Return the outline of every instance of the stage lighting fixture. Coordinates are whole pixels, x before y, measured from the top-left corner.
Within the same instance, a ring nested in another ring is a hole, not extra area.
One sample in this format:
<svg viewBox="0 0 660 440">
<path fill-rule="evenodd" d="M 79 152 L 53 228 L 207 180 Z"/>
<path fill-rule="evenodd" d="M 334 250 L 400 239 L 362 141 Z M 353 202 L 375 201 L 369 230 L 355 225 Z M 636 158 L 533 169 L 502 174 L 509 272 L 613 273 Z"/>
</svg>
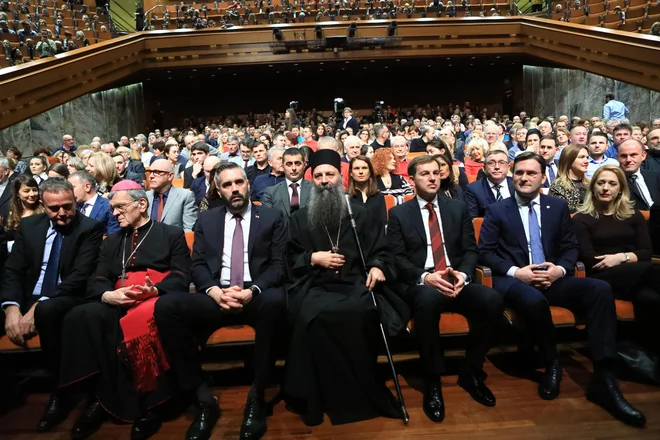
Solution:
<svg viewBox="0 0 660 440">
<path fill-rule="evenodd" d="M 321 40 L 323 37 L 323 28 L 320 26 L 322 25 L 316 25 L 315 28 L 315 33 L 316 39 Z"/>
<path fill-rule="evenodd" d="M 278 41 L 281 41 L 283 38 L 283 34 L 281 30 L 282 29 L 276 28 L 273 29 L 273 34 L 274 38 Z"/>
<path fill-rule="evenodd" d="M 353 38 L 355 37 L 357 30 L 357 24 L 355 23 L 351 23 L 348 29 L 348 37 Z"/>
<path fill-rule="evenodd" d="M 392 37 L 395 36 L 398 26 L 398 25 L 396 21 L 392 21 L 389 25 L 387 31 L 387 35 L 388 37 Z"/>
</svg>

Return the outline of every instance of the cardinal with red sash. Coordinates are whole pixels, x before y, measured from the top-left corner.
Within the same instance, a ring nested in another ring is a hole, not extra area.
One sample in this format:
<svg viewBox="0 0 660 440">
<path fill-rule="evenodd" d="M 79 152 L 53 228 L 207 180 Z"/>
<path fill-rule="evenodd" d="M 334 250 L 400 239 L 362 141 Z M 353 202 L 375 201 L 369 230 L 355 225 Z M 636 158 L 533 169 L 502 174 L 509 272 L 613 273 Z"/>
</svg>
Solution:
<svg viewBox="0 0 660 440">
<path fill-rule="evenodd" d="M 76 307 L 66 316 L 63 327 L 63 347 L 60 385 L 63 390 L 87 392 L 90 396 L 87 407 L 73 427 L 72 438 L 77 439 L 85 438 L 97 431 L 109 415 L 120 421 L 133 423 L 131 439 L 148 438 L 160 429 L 161 421 L 156 408 L 170 398 L 170 390 L 168 376 L 169 364 L 162 347 L 153 315 L 155 303 L 161 296 L 171 293 L 188 291 L 191 278 L 190 273 L 191 260 L 183 229 L 150 220 L 148 201 L 145 191 L 132 181 L 121 181 L 114 186 L 108 198 L 112 209 L 122 229 L 106 238 L 101 247 L 97 268 L 87 287 L 87 304 Z"/>
</svg>

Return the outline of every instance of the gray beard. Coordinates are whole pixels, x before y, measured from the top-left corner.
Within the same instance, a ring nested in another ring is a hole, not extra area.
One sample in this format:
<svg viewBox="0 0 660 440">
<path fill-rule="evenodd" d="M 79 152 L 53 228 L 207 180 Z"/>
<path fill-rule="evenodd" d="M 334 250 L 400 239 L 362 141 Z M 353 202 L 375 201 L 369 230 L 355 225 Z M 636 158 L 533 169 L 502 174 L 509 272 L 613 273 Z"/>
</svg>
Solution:
<svg viewBox="0 0 660 440">
<path fill-rule="evenodd" d="M 307 219 L 311 228 L 320 231 L 325 231 L 325 228 L 332 232 L 337 232 L 341 220 L 347 213 L 344 188 L 340 185 L 327 185 L 325 186 L 314 186 L 310 194 L 310 198 L 307 205 Z"/>
</svg>

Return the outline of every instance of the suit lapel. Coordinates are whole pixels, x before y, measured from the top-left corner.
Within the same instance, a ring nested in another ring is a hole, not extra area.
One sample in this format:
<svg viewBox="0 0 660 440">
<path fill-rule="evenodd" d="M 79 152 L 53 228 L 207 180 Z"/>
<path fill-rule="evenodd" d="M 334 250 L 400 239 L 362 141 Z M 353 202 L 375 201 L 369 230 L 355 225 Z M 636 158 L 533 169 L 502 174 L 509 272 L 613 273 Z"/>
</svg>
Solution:
<svg viewBox="0 0 660 440">
<path fill-rule="evenodd" d="M 446 246 L 447 241 L 446 237 L 455 232 L 459 230 L 453 223 L 453 219 L 450 211 L 447 206 L 449 201 L 442 197 L 438 197 L 438 202 L 441 220 L 442 225 L 442 229 L 445 239 L 444 241 Z"/>
<path fill-rule="evenodd" d="M 251 258 L 252 253 L 261 223 L 260 216 L 260 207 L 253 204 L 251 208 L 251 218 L 249 234 L 248 241 L 248 258 L 252 259 Z"/>
<path fill-rule="evenodd" d="M 289 217 L 291 213 L 288 189 L 286 185 L 286 181 L 285 180 L 284 184 L 278 184 L 279 186 L 279 197 L 287 217 Z"/>
<path fill-rule="evenodd" d="M 311 184 L 309 181 L 305 180 L 301 180 L 300 204 L 301 208 L 306 206 L 307 205 L 311 189 Z"/>
<path fill-rule="evenodd" d="M 655 206 L 656 203 L 660 203 L 660 190 L 659 185 L 660 179 L 657 178 L 656 173 L 645 171 L 641 172 L 650 195 Z M 647 209 L 651 209 L 650 208 L 647 203 Z"/>
<path fill-rule="evenodd" d="M 175 203 L 178 203 L 179 194 L 179 190 L 178 192 L 175 187 L 171 187 L 167 200 L 163 209 L 161 220 L 161 222 L 165 222 L 165 220 L 170 209 Z"/>
<path fill-rule="evenodd" d="M 482 184 L 487 198 L 490 204 L 491 203 L 497 202 L 496 201 L 495 197 L 491 189 L 490 184 L 487 178 L 482 178 Z"/>
<path fill-rule="evenodd" d="M 101 208 L 102 201 L 101 203 L 102 198 L 101 197 L 97 197 L 97 199 L 91 210 L 90 215 L 89 217 L 93 219 L 97 219 L 97 215 Z"/>
<path fill-rule="evenodd" d="M 50 222 L 47 217 L 44 213 L 42 221 L 39 224 L 34 232 L 34 234 L 30 233 L 30 236 L 34 238 L 33 246 L 34 246 L 35 263 L 40 269 L 42 264 L 45 247 L 46 238 Z M 60 257 L 60 265 L 62 260 Z"/>
<path fill-rule="evenodd" d="M 551 205 L 550 201 L 545 195 L 541 195 L 540 199 L 541 225 L 541 236 L 544 253 L 545 255 L 552 246 L 551 240 L 552 236 L 552 231 L 557 230 L 554 224 L 556 218 L 554 210 Z"/>
<path fill-rule="evenodd" d="M 506 207 L 505 211 L 508 218 L 511 226 L 509 230 L 513 230 L 515 235 L 523 249 L 527 252 L 528 248 L 528 243 L 525 235 L 525 231 L 514 194 L 516 194 L 512 193 L 511 197 L 506 200 Z"/>
<path fill-rule="evenodd" d="M 419 205 L 416 198 L 414 198 L 406 203 L 409 210 L 409 216 L 415 229 L 425 244 L 427 241 L 426 232 L 424 226 L 423 219 Z"/>
</svg>

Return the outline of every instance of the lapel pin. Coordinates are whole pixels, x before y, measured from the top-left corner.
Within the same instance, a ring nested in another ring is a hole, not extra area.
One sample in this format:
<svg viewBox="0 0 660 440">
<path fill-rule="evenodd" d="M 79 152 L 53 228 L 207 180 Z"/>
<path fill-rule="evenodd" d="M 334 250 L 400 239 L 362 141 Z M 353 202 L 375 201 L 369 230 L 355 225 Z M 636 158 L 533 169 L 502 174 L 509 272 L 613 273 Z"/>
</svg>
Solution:
<svg viewBox="0 0 660 440">
<path fill-rule="evenodd" d="M 255 214 L 255 218 L 259 219 L 260 218 L 259 215 Z"/>
<path fill-rule="evenodd" d="M 550 209 L 550 206 L 548 205 L 547 204 L 546 209 Z"/>
</svg>

